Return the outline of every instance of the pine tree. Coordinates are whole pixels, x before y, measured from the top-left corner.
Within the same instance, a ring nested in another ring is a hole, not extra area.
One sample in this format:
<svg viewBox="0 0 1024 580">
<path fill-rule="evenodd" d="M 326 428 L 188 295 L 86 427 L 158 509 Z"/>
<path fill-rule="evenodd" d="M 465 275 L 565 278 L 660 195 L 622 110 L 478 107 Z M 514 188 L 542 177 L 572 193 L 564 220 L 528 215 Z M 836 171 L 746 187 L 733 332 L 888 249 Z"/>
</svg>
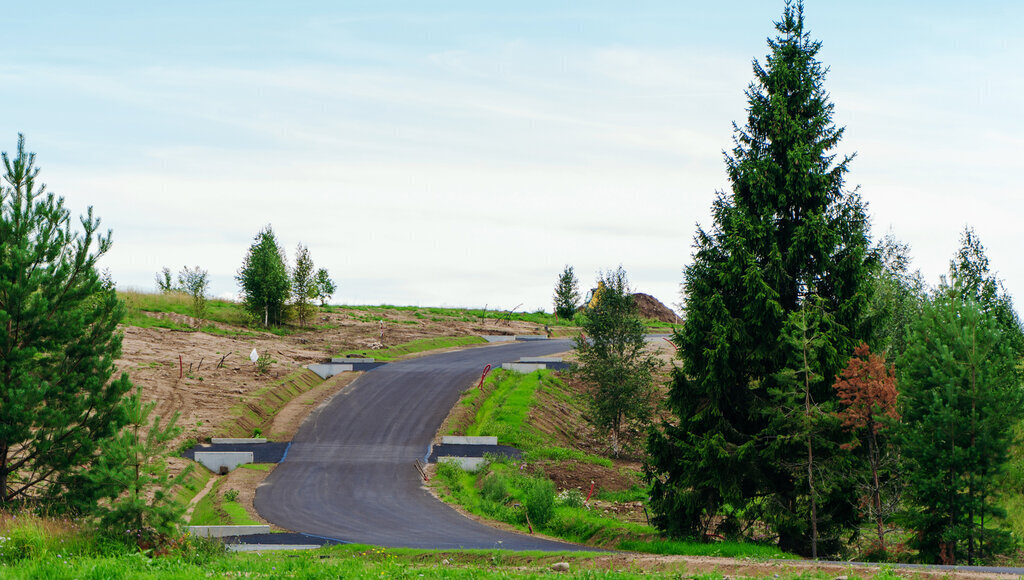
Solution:
<svg viewBox="0 0 1024 580">
<path fill-rule="evenodd" d="M 992 501 L 999 475 L 1006 462 L 1019 409 L 1024 400 L 1016 354 L 994 313 L 986 313 L 975 300 L 965 299 L 946 288 L 926 304 L 920 317 L 913 325 L 908 347 L 897 366 L 900 370 L 902 420 L 900 434 L 907 509 L 905 524 L 917 533 L 910 543 L 925 562 L 952 564 L 965 560 L 969 564 L 992 555 L 1007 538 L 1006 531 L 994 529 L 992 518 L 1006 515 Z"/>
<path fill-rule="evenodd" d="M 311 301 L 317 297 L 317 291 L 316 280 L 314 276 L 314 264 L 307 248 L 300 243 L 296 249 L 296 260 L 291 279 L 292 300 L 295 307 L 295 313 L 301 326 L 305 326 L 306 322 L 312 314 L 314 308 Z"/>
<path fill-rule="evenodd" d="M 588 385 L 589 418 L 594 425 L 610 434 L 613 452 L 618 456 L 622 429 L 630 422 L 646 423 L 651 415 L 653 388 L 652 373 L 656 366 L 653 356 L 646 352 L 645 326 L 640 318 L 629 288 L 626 273 L 620 268 L 601 277 L 605 290 L 596 304 L 587 310 L 581 325 L 584 335 L 576 339 L 577 362 L 572 371 Z"/>
<path fill-rule="evenodd" d="M 822 85 L 826 71 L 815 57 L 821 46 L 805 32 L 802 3 L 787 1 L 776 39 L 770 39 L 766 66 L 754 63 L 755 82 L 748 89 L 748 119 L 744 128 L 735 127 L 735 146 L 726 163 L 732 191 L 719 194 L 712 207 L 714 229 L 696 232 L 694 262 L 685 269 L 684 306 L 687 324 L 673 337 L 682 364 L 675 370 L 668 404 L 679 420 L 650 435 L 647 475 L 652 484 L 653 523 L 674 536 L 704 537 L 718 521 L 723 504 L 748 518 L 761 517 L 778 535 L 781 548 L 807 553 L 810 543 L 810 527 L 793 527 L 789 522 L 810 522 L 807 484 L 796 478 L 790 466 L 801 463 L 806 448 L 772 445 L 780 435 L 770 392 L 779 387 L 780 372 L 791 363 L 783 338 L 790 315 L 811 299 L 830 319 L 810 366 L 822 377 L 835 376 L 862 335 L 868 276 L 866 217 L 859 197 L 843 188 L 850 157 L 837 161 L 834 151 L 844 131 L 832 124 L 833 107 Z M 836 481 L 818 503 L 819 520 L 829 523 L 821 530 L 834 546 L 840 532 L 856 525 L 857 516 L 844 499 L 846 482 Z M 811 386 L 811 398 L 820 404 L 835 398 L 828 380 Z M 841 435 L 830 431 L 820 435 L 834 441 Z M 761 510 L 765 505 L 775 506 L 775 514 Z"/>
<path fill-rule="evenodd" d="M 88 509 L 103 490 L 89 482 L 83 472 L 95 459 L 98 442 L 115 434 L 126 419 L 122 396 L 132 387 L 126 374 L 115 377 L 115 361 L 121 353 L 121 336 L 116 329 L 125 312 L 111 282 L 97 271 L 97 260 L 111 248 L 111 236 L 98 234 L 99 220 L 93 216 L 91 207 L 81 221 L 83 232 L 74 232 L 63 198 L 47 192 L 38 181 L 34 154 L 27 153 L 20 135 L 15 156 L 1 155 L 6 172 L 0 191 L 0 325 L 4 330 L 0 335 L 0 508 L 9 508 L 13 502 L 57 502 L 63 506 Z"/>
<path fill-rule="evenodd" d="M 143 545 L 156 545 L 177 534 L 186 506 L 176 500 L 173 489 L 182 483 L 191 471 L 192 465 L 172 477 L 168 471 L 167 458 L 174 452 L 170 444 L 183 430 L 176 424 L 180 414 L 176 411 L 164 425 L 160 416 L 151 416 L 157 402 L 142 403 L 140 389 L 127 401 L 128 423 L 118 435 L 104 442 L 99 460 L 89 477 L 99 484 L 110 487 L 108 502 L 95 510 L 101 528 L 117 539 L 127 536 Z"/>
<path fill-rule="evenodd" d="M 579 305 L 580 296 L 577 278 L 574 273 L 573 267 L 567 265 L 559 277 L 554 294 L 554 313 L 557 317 L 568 320 L 573 318 Z"/>
<path fill-rule="evenodd" d="M 283 250 L 280 246 L 270 225 L 266 225 L 257 235 L 246 256 L 243 264 L 236 277 L 242 291 L 244 305 L 252 316 L 263 321 L 264 327 L 273 324 L 281 324 L 284 320 L 286 303 L 290 292 L 290 281 Z"/>
</svg>

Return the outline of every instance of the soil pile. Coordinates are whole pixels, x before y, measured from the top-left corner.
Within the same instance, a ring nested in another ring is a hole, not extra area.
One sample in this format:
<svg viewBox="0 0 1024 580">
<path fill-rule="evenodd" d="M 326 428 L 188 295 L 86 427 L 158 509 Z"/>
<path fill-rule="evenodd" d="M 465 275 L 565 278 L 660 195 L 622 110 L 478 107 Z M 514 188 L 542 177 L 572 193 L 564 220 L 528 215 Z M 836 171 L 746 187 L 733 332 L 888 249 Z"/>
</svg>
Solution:
<svg viewBox="0 0 1024 580">
<path fill-rule="evenodd" d="M 648 318 L 669 323 L 680 323 L 681 321 L 677 314 L 651 295 L 643 293 L 636 293 L 632 295 L 641 317 Z"/>
</svg>

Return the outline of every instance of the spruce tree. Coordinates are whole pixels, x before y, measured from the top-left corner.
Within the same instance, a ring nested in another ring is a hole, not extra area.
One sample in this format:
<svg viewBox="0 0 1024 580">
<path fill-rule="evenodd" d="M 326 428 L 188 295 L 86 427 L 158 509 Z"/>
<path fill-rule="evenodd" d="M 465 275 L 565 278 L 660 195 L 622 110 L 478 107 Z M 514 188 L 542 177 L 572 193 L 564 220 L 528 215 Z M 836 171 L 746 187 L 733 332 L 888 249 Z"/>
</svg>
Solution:
<svg viewBox="0 0 1024 580">
<path fill-rule="evenodd" d="M 578 281 L 574 273 L 573 267 L 566 265 L 557 282 L 554 294 L 554 313 L 557 317 L 568 320 L 573 318 L 579 305 L 580 297 Z"/>
<path fill-rule="evenodd" d="M 283 250 L 277 240 L 270 225 L 266 225 L 257 235 L 246 256 L 243 264 L 236 277 L 242 291 L 244 305 L 253 317 L 263 322 L 264 326 L 272 324 L 281 324 L 284 320 L 285 308 L 290 292 L 290 281 Z"/>
<path fill-rule="evenodd" d="M 0 188 L 0 329 L 0 417 L 0 508 L 10 507 L 13 503 L 54 502 L 61 506 L 88 509 L 105 490 L 85 477 L 85 469 L 95 460 L 98 443 L 114 434 L 126 420 L 122 396 L 132 387 L 126 374 L 115 377 L 115 362 L 121 352 L 121 336 L 116 327 L 126 312 L 110 281 L 97 270 L 97 260 L 111 248 L 110 232 L 99 234 L 99 220 L 93 216 L 91 207 L 80 221 L 83 232 L 74 231 L 63 198 L 47 192 L 37 179 L 34 154 L 26 153 L 23 138 L 19 136 L 16 155 L 2 154 L 5 172 Z"/>
<path fill-rule="evenodd" d="M 1006 515 L 991 501 L 1013 440 L 1013 429 L 1022 402 L 1021 373 L 1013 347 L 995 314 L 984 311 L 980 304 L 944 287 L 924 308 L 921 316 L 912 327 L 908 348 L 897 364 L 900 374 L 900 402 L 902 421 L 899 429 L 905 488 L 905 525 L 916 532 L 910 543 L 924 562 L 951 564 L 984 560 L 1007 545 L 1008 532 L 995 528 L 993 518 Z"/>
<path fill-rule="evenodd" d="M 806 445 L 776 443 L 787 434 L 772 395 L 793 361 L 784 340 L 790 316 L 810 300 L 827 315 L 829 323 L 819 330 L 819 343 L 807 365 L 822 377 L 835 377 L 863 333 L 863 313 L 869 291 L 866 216 L 858 196 L 843 187 L 850 157 L 837 159 L 835 151 L 844 132 L 832 123 L 833 108 L 823 87 L 825 70 L 816 57 L 821 45 L 805 30 L 802 3 L 787 1 L 776 38 L 770 40 L 766 65 L 754 64 L 755 81 L 748 89 L 748 119 L 743 129 L 734 125 L 735 147 L 725 160 L 732 190 L 719 193 L 712 207 L 713 229 L 696 231 L 694 261 L 685 269 L 684 294 L 685 326 L 673 336 L 681 363 L 674 372 L 668 404 L 678 419 L 650 436 L 647 475 L 652 484 L 653 523 L 672 535 L 704 538 L 719 521 L 722 507 L 727 504 L 748 521 L 759 518 L 777 534 L 782 548 L 807 553 L 811 543 L 809 489 L 792 468 L 805 462 Z M 855 526 L 858 513 L 848 502 L 850 482 L 838 479 L 816 501 L 824 546 L 837 546 L 838 534 Z M 820 405 L 835 398 L 830 379 L 810 385 L 810 398 Z M 841 436 L 835 423 L 818 435 L 834 442 L 817 456 L 827 463 Z"/>
</svg>

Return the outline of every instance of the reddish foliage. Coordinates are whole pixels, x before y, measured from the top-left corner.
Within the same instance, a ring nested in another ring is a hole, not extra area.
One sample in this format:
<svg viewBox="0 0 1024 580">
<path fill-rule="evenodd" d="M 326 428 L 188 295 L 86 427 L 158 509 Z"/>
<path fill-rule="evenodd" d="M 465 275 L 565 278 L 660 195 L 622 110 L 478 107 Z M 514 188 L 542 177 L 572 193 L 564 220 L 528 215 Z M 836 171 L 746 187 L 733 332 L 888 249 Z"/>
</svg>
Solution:
<svg viewBox="0 0 1024 580">
<path fill-rule="evenodd" d="M 884 357 L 871 353 L 867 345 L 863 343 L 856 348 L 847 366 L 834 385 L 844 409 L 838 413 L 845 427 L 860 428 L 870 427 L 873 433 L 877 433 L 882 426 L 877 418 L 884 416 L 897 420 L 899 416 L 896 406 L 897 396 L 894 366 L 886 367 Z"/>
</svg>

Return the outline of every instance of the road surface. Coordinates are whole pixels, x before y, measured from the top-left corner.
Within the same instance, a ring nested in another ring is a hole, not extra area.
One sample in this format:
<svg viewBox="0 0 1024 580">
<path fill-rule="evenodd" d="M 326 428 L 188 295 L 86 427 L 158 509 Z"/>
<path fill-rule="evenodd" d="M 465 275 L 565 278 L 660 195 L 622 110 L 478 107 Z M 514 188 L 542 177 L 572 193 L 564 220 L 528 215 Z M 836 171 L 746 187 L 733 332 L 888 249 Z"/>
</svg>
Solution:
<svg viewBox="0 0 1024 580">
<path fill-rule="evenodd" d="M 392 363 L 366 373 L 308 417 L 295 436 L 286 458 L 257 490 L 254 503 L 259 514 L 276 525 L 299 532 L 344 541 L 394 547 L 450 549 L 463 548 L 501 548 L 517 550 L 567 550 L 581 547 L 499 530 L 466 518 L 430 495 L 412 464 L 426 456 L 431 440 L 462 392 L 479 378 L 484 365 L 498 366 L 523 357 L 538 356 L 571 350 L 570 340 L 546 340 L 490 345 Z"/>
</svg>

